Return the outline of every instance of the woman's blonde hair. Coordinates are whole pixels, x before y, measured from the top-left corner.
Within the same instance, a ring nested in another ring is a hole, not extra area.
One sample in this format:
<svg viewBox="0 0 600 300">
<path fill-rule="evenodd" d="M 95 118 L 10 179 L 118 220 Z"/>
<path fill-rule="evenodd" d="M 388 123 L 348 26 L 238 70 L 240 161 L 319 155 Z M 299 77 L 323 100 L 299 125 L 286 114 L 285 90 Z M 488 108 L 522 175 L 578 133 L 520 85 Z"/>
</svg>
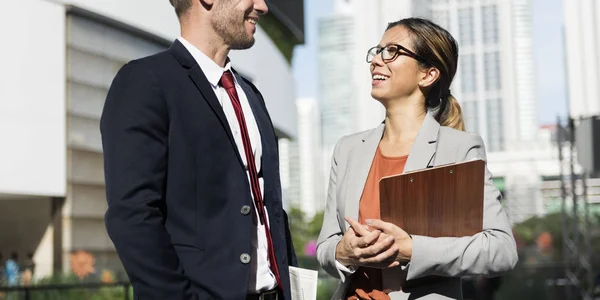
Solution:
<svg viewBox="0 0 600 300">
<path fill-rule="evenodd" d="M 427 110 L 437 110 L 435 117 L 438 122 L 443 126 L 447 126 L 460 130 L 465 130 L 461 108 L 457 100 L 450 92 L 450 86 L 456 73 L 458 61 L 458 46 L 455 40 L 450 33 L 438 25 L 428 20 L 420 18 L 408 18 L 388 24 L 386 31 L 397 26 L 402 26 L 409 31 L 413 44 L 414 52 L 423 58 L 419 63 L 422 68 L 436 67 L 440 73 L 438 80 L 430 87 L 426 95 L 425 104 Z"/>
</svg>

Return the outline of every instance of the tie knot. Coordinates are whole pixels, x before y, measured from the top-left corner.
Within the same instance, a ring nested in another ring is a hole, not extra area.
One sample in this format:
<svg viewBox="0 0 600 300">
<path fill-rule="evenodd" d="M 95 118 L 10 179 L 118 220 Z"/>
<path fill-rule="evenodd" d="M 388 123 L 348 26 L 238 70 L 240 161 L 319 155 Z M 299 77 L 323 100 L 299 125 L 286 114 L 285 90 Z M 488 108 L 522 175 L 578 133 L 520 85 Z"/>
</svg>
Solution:
<svg viewBox="0 0 600 300">
<path fill-rule="evenodd" d="M 233 76 L 232 72 L 228 70 L 224 72 L 223 73 L 220 81 L 220 85 L 224 88 L 226 89 L 235 88 L 235 85 Z"/>
</svg>

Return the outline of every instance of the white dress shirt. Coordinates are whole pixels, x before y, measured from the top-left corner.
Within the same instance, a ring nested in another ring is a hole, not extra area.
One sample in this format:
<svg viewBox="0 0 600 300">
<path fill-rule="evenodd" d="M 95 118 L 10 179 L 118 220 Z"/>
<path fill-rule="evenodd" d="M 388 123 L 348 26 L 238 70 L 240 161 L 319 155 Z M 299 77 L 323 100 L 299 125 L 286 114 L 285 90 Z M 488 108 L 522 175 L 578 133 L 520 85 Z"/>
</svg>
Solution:
<svg viewBox="0 0 600 300">
<path fill-rule="evenodd" d="M 177 38 L 186 48 L 191 54 L 197 62 L 211 85 L 227 119 L 229 125 L 248 176 L 248 183 L 250 187 L 249 173 L 239 124 L 231 101 L 225 89 L 218 84 L 223 74 L 227 70 L 231 71 L 231 65 L 228 61 L 224 68 L 217 64 L 206 55 L 182 37 Z M 248 292 L 253 293 L 271 289 L 275 287 L 277 283 L 273 273 L 271 273 L 268 256 L 268 245 L 266 237 L 265 227 L 258 222 L 255 233 L 252 238 L 253 249 L 256 249 L 256 254 L 252 253 L 251 264 L 252 268 L 248 288 Z M 261 137 L 257 124 L 245 93 L 234 76 L 236 90 L 242 107 L 255 160 L 257 173 L 261 171 L 261 160 L 262 152 Z M 264 197 L 264 182 L 263 178 L 259 178 L 259 182 L 261 193 Z M 265 213 L 268 223 L 268 213 L 265 206 Z M 259 215 L 254 204 L 255 212 L 255 216 Z M 230 258 L 237 261 L 238 256 Z"/>
</svg>

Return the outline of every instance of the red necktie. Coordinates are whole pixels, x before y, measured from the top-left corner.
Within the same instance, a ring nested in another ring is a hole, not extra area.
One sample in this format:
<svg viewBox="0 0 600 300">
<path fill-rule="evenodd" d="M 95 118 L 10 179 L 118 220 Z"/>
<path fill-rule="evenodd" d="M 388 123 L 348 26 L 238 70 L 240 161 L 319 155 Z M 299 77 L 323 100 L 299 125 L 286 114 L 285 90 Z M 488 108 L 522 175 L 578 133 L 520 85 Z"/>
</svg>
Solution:
<svg viewBox="0 0 600 300">
<path fill-rule="evenodd" d="M 259 179 L 256 168 L 255 159 L 252 150 L 251 144 L 245 119 L 240 101 L 236 90 L 233 76 L 230 71 L 225 71 L 222 76 L 220 82 L 221 86 L 226 89 L 233 106 L 240 128 L 249 175 L 250 179 L 250 183 L 255 204 L 257 208 L 259 220 L 262 225 L 264 223 L 268 246 L 268 253 L 271 271 L 275 275 L 278 286 L 283 290 L 281 283 L 272 240 L 271 234 L 267 220 L 262 196 L 259 183 Z"/>
</svg>

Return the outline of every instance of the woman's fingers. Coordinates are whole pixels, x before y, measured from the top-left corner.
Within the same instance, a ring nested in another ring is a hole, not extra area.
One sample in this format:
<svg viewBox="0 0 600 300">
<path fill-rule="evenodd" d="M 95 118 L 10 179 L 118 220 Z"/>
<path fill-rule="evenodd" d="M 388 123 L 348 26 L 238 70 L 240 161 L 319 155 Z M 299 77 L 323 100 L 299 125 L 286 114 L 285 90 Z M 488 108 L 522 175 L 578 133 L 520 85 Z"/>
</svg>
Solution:
<svg viewBox="0 0 600 300">
<path fill-rule="evenodd" d="M 379 241 L 378 241 L 371 245 L 363 249 L 361 249 L 360 256 L 362 258 L 370 258 L 376 256 L 389 248 L 394 245 L 394 238 L 392 237 L 387 237 L 386 239 Z"/>
<path fill-rule="evenodd" d="M 369 227 L 380 230 L 385 233 L 390 234 L 394 232 L 397 227 L 398 229 L 400 228 L 391 223 L 385 222 L 381 220 L 377 219 L 369 219 L 365 221 Z"/>
<path fill-rule="evenodd" d="M 363 225 L 349 217 L 345 217 L 345 219 L 349 224 L 352 229 L 360 236 L 364 236 L 370 234 L 368 233 L 372 232 L 367 229 L 367 226 Z"/>
<path fill-rule="evenodd" d="M 394 265 L 395 259 L 399 252 L 396 246 L 391 246 L 386 250 L 372 257 L 366 258 L 360 258 L 359 261 L 360 265 L 379 267 L 386 267 Z"/>
<path fill-rule="evenodd" d="M 368 226 L 374 230 L 379 230 L 384 233 L 387 234 L 395 236 L 397 238 L 406 238 L 411 236 L 406 232 L 406 231 L 392 223 L 385 222 L 381 220 L 377 219 L 367 219 L 366 222 Z"/>
</svg>

